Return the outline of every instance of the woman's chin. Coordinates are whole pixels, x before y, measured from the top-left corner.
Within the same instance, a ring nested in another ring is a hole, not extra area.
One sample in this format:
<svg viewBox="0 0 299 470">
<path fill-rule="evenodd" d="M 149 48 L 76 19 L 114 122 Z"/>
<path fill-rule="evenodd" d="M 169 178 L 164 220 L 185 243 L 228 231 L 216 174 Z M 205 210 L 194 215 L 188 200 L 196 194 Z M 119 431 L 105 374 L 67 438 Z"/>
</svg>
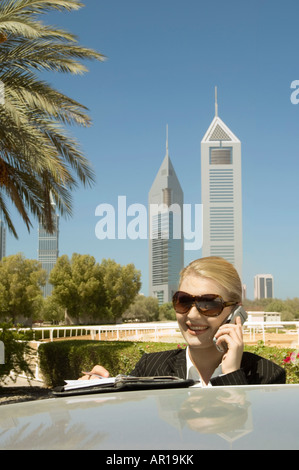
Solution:
<svg viewBox="0 0 299 470">
<path fill-rule="evenodd" d="M 203 330 L 199 331 L 199 330 L 196 331 L 188 329 L 186 331 L 182 332 L 182 334 L 185 340 L 190 347 L 205 348 L 209 348 L 213 346 L 214 345 L 213 340 L 213 336 L 210 330 Z"/>
</svg>

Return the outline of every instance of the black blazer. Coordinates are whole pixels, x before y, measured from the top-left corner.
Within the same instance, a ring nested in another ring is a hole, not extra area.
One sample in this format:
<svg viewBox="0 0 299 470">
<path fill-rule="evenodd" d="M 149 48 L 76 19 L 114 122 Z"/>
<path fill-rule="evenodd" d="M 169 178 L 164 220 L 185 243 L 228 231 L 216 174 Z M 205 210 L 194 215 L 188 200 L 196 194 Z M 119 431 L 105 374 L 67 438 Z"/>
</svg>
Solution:
<svg viewBox="0 0 299 470">
<path fill-rule="evenodd" d="M 273 384 L 275 383 L 282 384 L 286 382 L 286 374 L 283 368 L 272 362 L 257 355 L 244 351 L 240 369 L 228 374 L 212 378 L 210 382 L 213 386 L 230 385 Z M 154 353 L 144 354 L 138 362 L 130 375 L 142 377 L 167 375 L 176 376 L 180 378 L 186 379 L 186 349 L 177 349 Z"/>
</svg>

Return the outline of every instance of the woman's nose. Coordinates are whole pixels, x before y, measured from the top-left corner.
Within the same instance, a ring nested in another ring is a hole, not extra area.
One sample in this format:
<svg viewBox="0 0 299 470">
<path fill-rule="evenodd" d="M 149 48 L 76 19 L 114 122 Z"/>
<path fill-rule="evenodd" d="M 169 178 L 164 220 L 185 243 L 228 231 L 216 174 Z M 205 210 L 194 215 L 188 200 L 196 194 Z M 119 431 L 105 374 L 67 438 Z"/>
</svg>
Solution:
<svg viewBox="0 0 299 470">
<path fill-rule="evenodd" d="M 189 316 L 187 317 L 191 319 L 194 318 L 198 319 L 200 317 L 204 317 L 204 315 L 199 311 L 198 310 L 195 305 L 192 305 L 192 306 L 187 315 Z"/>
</svg>

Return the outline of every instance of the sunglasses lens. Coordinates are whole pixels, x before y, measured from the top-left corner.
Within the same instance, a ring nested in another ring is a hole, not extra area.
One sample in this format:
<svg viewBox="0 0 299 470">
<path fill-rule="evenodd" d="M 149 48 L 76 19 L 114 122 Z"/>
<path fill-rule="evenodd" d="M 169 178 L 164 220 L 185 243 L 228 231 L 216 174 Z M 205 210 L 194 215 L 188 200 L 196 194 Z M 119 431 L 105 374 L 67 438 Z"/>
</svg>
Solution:
<svg viewBox="0 0 299 470">
<path fill-rule="evenodd" d="M 218 300 L 214 299 L 207 298 L 207 299 L 202 298 L 200 301 L 195 301 L 196 308 L 203 314 L 207 316 L 216 316 L 220 314 L 223 309 L 223 305 L 221 300 L 219 298 Z"/>
<path fill-rule="evenodd" d="M 178 292 L 174 295 L 173 300 L 173 306 L 176 312 L 179 313 L 184 314 L 188 312 L 192 306 L 193 300 L 192 296 L 189 295 L 182 292 Z"/>
<path fill-rule="evenodd" d="M 207 316 L 217 316 L 222 312 L 223 308 L 223 304 L 222 299 L 215 295 L 206 295 L 202 296 L 194 297 L 186 293 L 178 291 L 174 294 L 173 299 L 173 306 L 176 312 L 182 314 L 186 314 L 191 308 L 194 303 L 199 312 Z"/>
</svg>

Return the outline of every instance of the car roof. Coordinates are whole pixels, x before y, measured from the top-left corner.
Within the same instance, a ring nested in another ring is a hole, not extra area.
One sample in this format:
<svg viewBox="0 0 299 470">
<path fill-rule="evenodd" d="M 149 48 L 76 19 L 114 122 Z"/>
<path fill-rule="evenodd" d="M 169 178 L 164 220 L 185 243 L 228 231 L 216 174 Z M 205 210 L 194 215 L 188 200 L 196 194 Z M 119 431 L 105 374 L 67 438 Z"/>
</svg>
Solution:
<svg viewBox="0 0 299 470">
<path fill-rule="evenodd" d="M 299 384 L 236 386 L 151 390 L 145 390 L 81 395 L 55 398 L 5 405 L 1 406 L 0 421 L 0 449 L 141 449 L 263 449 L 299 449 Z"/>
</svg>

